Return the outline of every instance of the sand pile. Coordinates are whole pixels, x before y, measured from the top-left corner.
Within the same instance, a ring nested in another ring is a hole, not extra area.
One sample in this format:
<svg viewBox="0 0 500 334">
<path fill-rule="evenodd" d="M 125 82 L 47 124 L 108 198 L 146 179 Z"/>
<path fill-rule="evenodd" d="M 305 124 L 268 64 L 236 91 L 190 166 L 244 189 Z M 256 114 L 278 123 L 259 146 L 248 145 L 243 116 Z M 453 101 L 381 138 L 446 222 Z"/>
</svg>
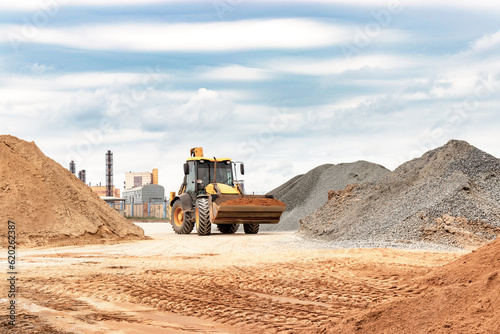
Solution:
<svg viewBox="0 0 500 334">
<path fill-rule="evenodd" d="M 45 156 L 33 142 L 27 142 L 11 136 L 0 136 L 0 220 L 5 227 L 9 219 L 16 223 L 16 240 L 19 245 L 32 246 L 51 245 L 73 243 L 86 243 L 100 241 L 138 239 L 144 238 L 144 231 L 140 228 L 131 223 L 110 207 L 75 176 L 59 164 Z M 0 229 L 0 235 L 2 246 L 7 242 L 7 228 Z"/>
<path fill-rule="evenodd" d="M 272 230 L 287 231 L 298 230 L 300 226 L 300 220 L 310 214 L 325 202 L 327 198 L 329 190 L 337 190 L 345 188 L 348 184 L 360 183 L 377 179 L 391 172 L 382 166 L 364 161 L 358 161 L 353 163 L 331 164 L 325 164 L 317 167 L 305 174 L 299 175 L 293 178 L 277 188 L 268 193 L 287 205 L 287 209 L 283 214 L 279 224 L 275 225 L 262 225 L 260 230 Z"/>
<path fill-rule="evenodd" d="M 387 243 L 404 244 L 418 242 L 465 248 L 476 248 L 494 239 L 500 231 L 500 160 L 462 141 L 453 140 L 441 147 L 426 153 L 421 157 L 403 164 L 393 172 L 378 180 L 345 189 L 343 194 L 330 193 L 330 200 L 309 216 L 302 220 L 301 229 L 306 235 L 325 238 L 336 241 L 354 241 L 372 246 Z"/>
<path fill-rule="evenodd" d="M 332 333 L 463 333 L 500 333 L 500 238 L 483 247 L 441 268 L 436 269 L 424 277 L 416 279 L 416 283 L 427 288 L 423 293 L 414 298 L 403 298 L 397 301 L 379 306 L 366 313 L 348 318 L 334 328 L 328 330 Z"/>
<path fill-rule="evenodd" d="M 278 200 L 274 199 L 266 198 L 239 198 L 237 199 L 229 200 L 225 202 L 223 202 L 225 206 L 226 205 L 241 205 L 260 206 L 284 206 L 284 204 Z"/>
</svg>

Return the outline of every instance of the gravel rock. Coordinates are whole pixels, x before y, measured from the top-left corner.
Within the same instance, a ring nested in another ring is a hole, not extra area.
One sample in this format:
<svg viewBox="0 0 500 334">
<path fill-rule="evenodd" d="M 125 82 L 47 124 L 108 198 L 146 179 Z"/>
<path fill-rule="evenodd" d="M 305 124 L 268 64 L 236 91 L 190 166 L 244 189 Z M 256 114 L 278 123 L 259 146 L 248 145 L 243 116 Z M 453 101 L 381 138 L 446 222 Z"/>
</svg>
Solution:
<svg viewBox="0 0 500 334">
<path fill-rule="evenodd" d="M 358 161 L 353 163 L 329 164 L 325 164 L 317 167 L 305 174 L 296 176 L 282 185 L 271 191 L 269 193 L 285 203 L 287 207 L 281 218 L 280 223 L 275 225 L 262 225 L 260 230 L 267 231 L 297 231 L 300 226 L 300 220 L 315 210 L 327 200 L 329 190 L 336 190 L 341 189 L 350 184 L 356 183 L 360 183 L 377 179 L 391 172 L 383 166 L 364 161 Z"/>
<path fill-rule="evenodd" d="M 369 244 L 378 243 L 412 243 L 423 242 L 443 245 L 447 247 L 475 248 L 494 239 L 500 231 L 500 160 L 462 141 L 452 140 L 445 145 L 426 153 L 420 158 L 414 159 L 399 166 L 396 170 L 377 180 L 354 186 L 339 192 L 330 192 L 330 200 L 301 221 L 301 232 L 308 237 L 319 237 L 334 241 L 364 242 Z"/>
</svg>

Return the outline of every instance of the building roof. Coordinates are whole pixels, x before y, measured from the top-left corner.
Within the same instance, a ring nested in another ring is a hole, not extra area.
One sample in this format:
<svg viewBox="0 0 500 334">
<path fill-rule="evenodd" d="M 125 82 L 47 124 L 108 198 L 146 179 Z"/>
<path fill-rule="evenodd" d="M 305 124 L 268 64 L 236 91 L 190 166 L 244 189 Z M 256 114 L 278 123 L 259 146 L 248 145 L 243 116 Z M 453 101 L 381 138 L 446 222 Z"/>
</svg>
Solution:
<svg viewBox="0 0 500 334">
<path fill-rule="evenodd" d="M 101 196 L 101 200 L 102 199 L 107 202 L 124 201 L 125 201 L 125 199 L 112 196 Z"/>
</svg>

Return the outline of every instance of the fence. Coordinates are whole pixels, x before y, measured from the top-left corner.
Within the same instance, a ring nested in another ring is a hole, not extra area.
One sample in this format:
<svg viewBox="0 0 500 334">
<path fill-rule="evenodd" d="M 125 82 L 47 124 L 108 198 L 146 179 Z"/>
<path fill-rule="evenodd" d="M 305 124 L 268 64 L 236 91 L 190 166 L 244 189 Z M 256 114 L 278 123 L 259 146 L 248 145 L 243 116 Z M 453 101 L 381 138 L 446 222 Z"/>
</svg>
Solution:
<svg viewBox="0 0 500 334">
<path fill-rule="evenodd" d="M 126 204 L 122 202 L 120 203 L 110 203 L 110 206 L 115 209 L 124 212 L 126 217 L 149 218 L 155 218 L 170 219 L 170 208 L 168 202 L 146 203 L 132 203 Z"/>
</svg>

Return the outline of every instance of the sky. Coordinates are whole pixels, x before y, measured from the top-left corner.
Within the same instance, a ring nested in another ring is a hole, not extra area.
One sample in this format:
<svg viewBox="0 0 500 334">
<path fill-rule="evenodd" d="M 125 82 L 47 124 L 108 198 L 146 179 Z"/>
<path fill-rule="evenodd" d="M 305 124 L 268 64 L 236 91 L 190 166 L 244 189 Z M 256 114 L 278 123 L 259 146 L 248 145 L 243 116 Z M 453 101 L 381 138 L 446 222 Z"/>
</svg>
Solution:
<svg viewBox="0 0 500 334">
<path fill-rule="evenodd" d="M 77 171 L 85 168 L 90 184 L 105 183 L 105 152 L 111 150 L 114 156 L 114 184 L 123 190 L 124 172 L 159 170 L 159 180 L 168 192 L 178 190 L 183 176 L 182 165 L 189 156 L 189 148 L 202 146 L 207 157 L 226 157 L 245 162 L 245 185 L 248 192 L 265 193 L 293 177 L 325 163 L 342 163 L 364 160 L 380 164 L 392 170 L 401 164 L 453 139 L 460 139 L 500 158 L 498 139 L 500 123 L 500 3 L 491 1 L 321 0 L 314 1 L 244 0 L 177 1 L 173 0 L 40 0 L 36 1 L 1 1 L 0 9 L 0 133 L 35 142 L 45 154 L 67 168 L 71 160 L 75 160 Z"/>
</svg>

